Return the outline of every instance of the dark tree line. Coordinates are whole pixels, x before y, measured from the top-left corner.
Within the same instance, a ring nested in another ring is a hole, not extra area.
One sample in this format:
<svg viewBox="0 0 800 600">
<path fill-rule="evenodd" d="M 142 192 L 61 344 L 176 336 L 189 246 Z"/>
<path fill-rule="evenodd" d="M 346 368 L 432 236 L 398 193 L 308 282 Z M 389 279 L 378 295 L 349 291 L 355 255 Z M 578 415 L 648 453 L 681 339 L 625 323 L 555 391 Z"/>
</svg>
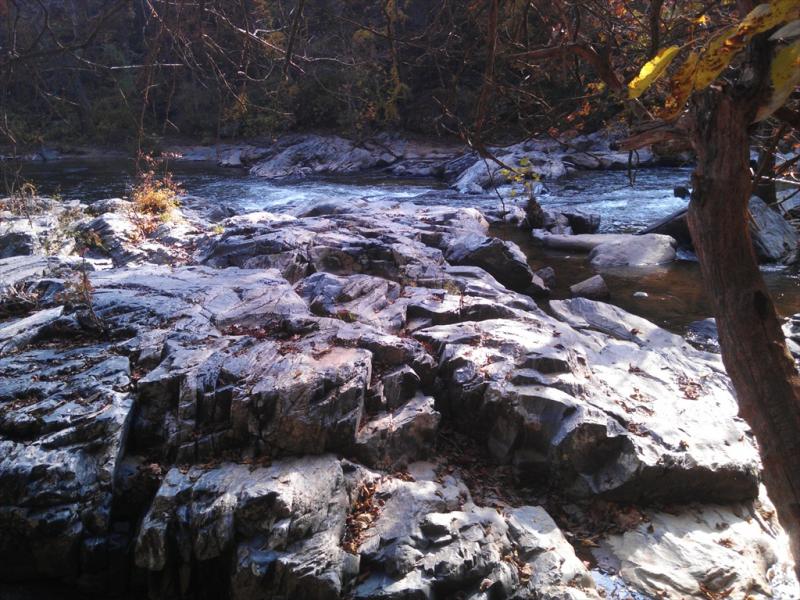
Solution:
<svg viewBox="0 0 800 600">
<path fill-rule="evenodd" d="M 356 132 L 388 126 L 423 132 L 435 131 L 492 140 L 580 128 L 594 128 L 630 110 L 617 96 L 639 63 L 661 45 L 704 29 L 702 16 L 722 10 L 717 2 L 702 2 L 465 0 L 0 0 L 0 99 L 6 140 L 28 145 L 44 139 L 80 142 L 108 142 L 135 138 L 141 128 L 151 135 L 178 135 L 208 139 L 269 134 L 289 129 L 328 128 Z"/>
</svg>

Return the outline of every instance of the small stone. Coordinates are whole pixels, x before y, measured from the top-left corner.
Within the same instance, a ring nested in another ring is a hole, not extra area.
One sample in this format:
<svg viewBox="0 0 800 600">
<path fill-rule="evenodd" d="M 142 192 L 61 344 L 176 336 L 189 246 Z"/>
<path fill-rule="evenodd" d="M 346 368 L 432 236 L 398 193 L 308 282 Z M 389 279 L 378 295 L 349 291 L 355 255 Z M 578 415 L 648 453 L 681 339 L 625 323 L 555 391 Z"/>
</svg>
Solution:
<svg viewBox="0 0 800 600">
<path fill-rule="evenodd" d="M 602 276 L 596 275 L 588 279 L 578 283 L 570 287 L 570 291 L 573 297 L 583 297 L 596 300 L 608 300 L 610 297 L 610 292 Z"/>
<path fill-rule="evenodd" d="M 539 277 L 548 288 L 554 288 L 556 281 L 556 273 L 553 268 L 548 266 L 535 271 L 535 275 Z"/>
</svg>

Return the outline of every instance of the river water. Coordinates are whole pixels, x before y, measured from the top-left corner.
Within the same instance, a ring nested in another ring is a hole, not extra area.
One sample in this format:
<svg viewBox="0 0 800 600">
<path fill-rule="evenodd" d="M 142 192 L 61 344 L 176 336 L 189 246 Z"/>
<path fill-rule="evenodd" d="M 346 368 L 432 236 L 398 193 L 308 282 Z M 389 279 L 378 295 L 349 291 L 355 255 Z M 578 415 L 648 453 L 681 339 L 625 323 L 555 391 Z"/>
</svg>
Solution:
<svg viewBox="0 0 800 600">
<path fill-rule="evenodd" d="M 463 195 L 447 188 L 446 184 L 428 179 L 388 179 L 377 176 L 342 177 L 314 180 L 272 182 L 247 174 L 245 170 L 221 168 L 209 163 L 175 162 L 168 166 L 185 192 L 211 203 L 224 203 L 245 211 L 297 212 L 323 202 L 351 203 L 355 200 L 408 202 L 423 205 L 471 206 L 489 210 L 499 208 L 499 199 L 493 191 L 478 195 Z M 685 206 L 687 202 L 673 195 L 675 185 L 688 185 L 689 168 L 654 168 L 638 170 L 632 183 L 625 171 L 586 171 L 547 185 L 547 190 L 537 198 L 544 207 L 580 209 L 601 214 L 601 232 L 635 231 Z M 611 302 L 677 333 L 683 333 L 690 322 L 710 316 L 710 308 L 703 292 L 698 264 L 686 255 L 684 259 L 663 267 L 616 269 L 602 272 L 612 293 Z M 130 161 L 62 161 L 25 164 L 24 176 L 35 184 L 40 194 L 87 201 L 125 195 L 132 181 L 133 166 Z M 534 245 L 528 231 L 499 228 L 492 233 L 518 243 L 535 269 L 552 265 L 557 277 L 554 298 L 568 297 L 568 287 L 594 274 L 585 255 L 545 250 Z M 763 268 L 765 278 L 780 313 L 785 316 L 800 312 L 800 277 L 786 269 L 768 266 Z"/>
</svg>

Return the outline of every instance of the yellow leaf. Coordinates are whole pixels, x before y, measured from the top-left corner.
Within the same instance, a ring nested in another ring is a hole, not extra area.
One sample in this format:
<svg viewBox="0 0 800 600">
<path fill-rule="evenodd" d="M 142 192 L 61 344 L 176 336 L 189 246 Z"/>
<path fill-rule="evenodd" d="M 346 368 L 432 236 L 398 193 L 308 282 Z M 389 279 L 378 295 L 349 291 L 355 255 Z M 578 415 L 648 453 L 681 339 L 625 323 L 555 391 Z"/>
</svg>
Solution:
<svg viewBox="0 0 800 600">
<path fill-rule="evenodd" d="M 767 103 L 759 108 L 755 120 L 760 121 L 768 117 L 779 108 L 784 105 L 793 91 L 800 83 L 800 42 L 796 42 L 783 48 L 777 52 L 771 63 L 771 77 L 772 95 Z"/>
<path fill-rule="evenodd" d="M 702 56 L 696 73 L 694 90 L 702 90 L 709 86 L 730 64 L 733 59 L 747 44 L 753 36 L 762 33 L 782 24 L 800 17 L 800 0 L 776 0 L 771 3 L 762 3 L 755 7 L 739 24 L 725 29 L 708 43 Z"/>
<path fill-rule="evenodd" d="M 634 99 L 642 95 L 663 73 L 677 54 L 680 48 L 676 46 L 671 47 L 661 50 L 655 57 L 643 65 L 638 75 L 628 84 L 629 94 L 629 98 Z"/>
<path fill-rule="evenodd" d="M 669 120 L 678 116 L 681 112 L 693 90 L 695 75 L 700 57 L 697 52 L 692 52 L 678 71 L 670 81 L 671 88 L 670 93 L 662 110 L 660 111 L 659 116 L 665 120 Z"/>
<path fill-rule="evenodd" d="M 725 29 L 709 41 L 705 49 L 699 59 L 696 69 L 693 88 L 697 90 L 702 90 L 709 86 L 730 63 L 735 55 L 734 48 L 728 44 L 729 41 L 736 32 L 737 28 L 733 26 Z"/>
</svg>

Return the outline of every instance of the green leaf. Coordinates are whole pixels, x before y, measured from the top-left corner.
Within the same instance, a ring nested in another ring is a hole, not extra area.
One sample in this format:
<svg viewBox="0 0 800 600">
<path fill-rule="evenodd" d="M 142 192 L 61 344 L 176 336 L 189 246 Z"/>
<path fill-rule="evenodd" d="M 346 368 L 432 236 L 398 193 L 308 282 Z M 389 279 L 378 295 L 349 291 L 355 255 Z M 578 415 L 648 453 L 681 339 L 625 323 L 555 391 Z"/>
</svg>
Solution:
<svg viewBox="0 0 800 600">
<path fill-rule="evenodd" d="M 661 50 L 655 57 L 643 65 L 638 75 L 628 84 L 629 98 L 634 99 L 640 96 L 662 75 L 679 51 L 681 49 L 677 46 L 671 46 L 671 47 Z"/>
</svg>

